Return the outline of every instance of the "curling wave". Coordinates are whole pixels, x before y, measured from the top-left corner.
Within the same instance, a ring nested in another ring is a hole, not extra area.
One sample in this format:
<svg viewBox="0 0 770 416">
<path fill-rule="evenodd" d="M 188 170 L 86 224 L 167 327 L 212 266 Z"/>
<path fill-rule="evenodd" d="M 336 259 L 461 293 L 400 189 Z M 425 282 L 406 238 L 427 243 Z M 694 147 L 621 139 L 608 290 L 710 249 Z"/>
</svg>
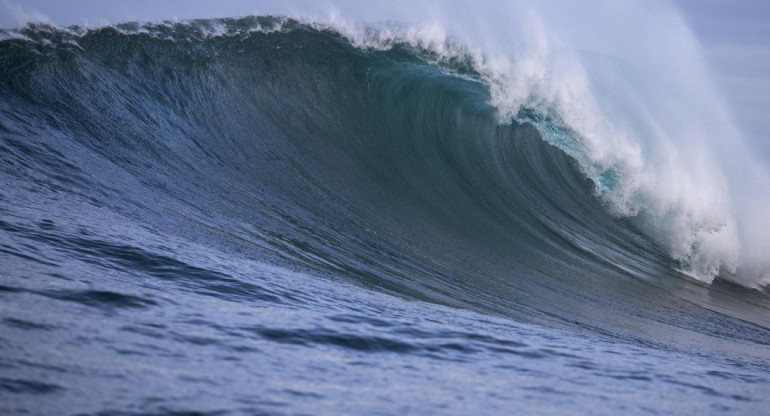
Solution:
<svg viewBox="0 0 770 416">
<path fill-rule="evenodd" d="M 226 164 L 261 160 L 265 155 L 241 153 L 208 138 L 193 139 L 203 131 L 253 149 L 258 144 L 318 140 L 337 135 L 321 152 L 357 149 L 345 161 L 359 167 L 377 151 L 379 160 L 369 161 L 357 181 L 364 181 L 375 172 L 403 172 L 405 188 L 391 186 L 387 191 L 394 196 L 416 189 L 417 195 L 439 206 L 462 195 L 471 204 L 493 206 L 507 218 L 519 212 L 521 190 L 508 184 L 521 164 L 505 159 L 509 146 L 522 146 L 521 132 L 532 125 L 542 139 L 562 150 L 580 173 L 571 181 L 592 180 L 592 192 L 612 216 L 629 219 L 629 227 L 642 232 L 676 262 L 671 266 L 707 283 L 717 275 L 753 288 L 768 283 L 763 249 L 766 237 L 756 230 L 763 205 L 756 200 L 766 175 L 748 161 L 742 169 L 716 158 L 708 140 L 716 134 L 737 136 L 726 118 L 703 116 L 721 111 L 707 106 L 678 107 L 706 82 L 691 82 L 672 88 L 656 76 L 599 55 L 576 56 L 531 26 L 508 56 L 469 46 L 469 39 L 450 37 L 440 24 L 353 26 L 337 15 L 325 22 L 266 17 L 199 21 L 160 25 L 129 23 L 112 27 L 63 29 L 41 24 L 3 33 L 3 46 L 12 59 L 5 62 L 6 95 L 28 88 L 19 82 L 68 85 L 63 91 L 49 85 L 36 86 L 32 91 L 49 94 L 45 102 L 77 123 L 100 126 L 103 135 L 122 137 L 129 132 L 114 132 L 116 119 L 133 133 L 121 140 L 130 148 L 149 140 L 147 148 L 165 147 L 169 136 L 181 147 L 180 136 L 189 137 L 203 149 L 213 146 L 195 166 L 227 148 Z M 574 242 L 576 251 L 604 252 L 608 234 L 620 240 L 628 236 L 611 228 L 594 238 L 585 223 L 575 227 L 575 218 L 603 216 L 602 212 L 579 213 L 583 195 L 560 200 L 552 209 L 571 213 L 569 218 L 548 219 L 555 234 Z M 536 176 L 545 192 L 561 192 L 556 180 L 564 169 L 541 169 Z M 742 180 L 740 188 L 725 177 L 725 167 L 733 167 Z M 326 62 L 340 67 L 341 74 L 319 72 Z M 493 197 L 477 193 L 494 182 L 499 186 Z M 94 114 L 93 95 L 109 97 Z M 516 239 L 519 234 L 507 223 L 496 226 Z M 341 155 L 315 163 L 339 166 Z M 644 257 L 647 250 L 624 253 L 623 258 Z M 83 119 L 70 113 L 77 108 L 92 114 Z M 323 181 L 324 188 L 341 181 L 335 177 Z M 474 217 L 488 222 L 488 213 L 475 213 Z M 359 148 L 363 136 L 373 148 Z M 326 166 L 309 175 L 329 174 Z M 473 192 L 453 188 L 473 184 Z M 462 177 L 473 178 L 460 183 L 447 182 Z M 409 183 L 433 178 L 429 185 Z M 454 215 L 469 216 L 465 206 Z M 524 211 L 537 213 L 541 207 L 526 207 Z M 468 164 L 471 149 L 477 165 Z M 271 57 L 280 48 L 282 60 Z M 336 189 L 332 192 L 345 195 L 348 189 Z M 290 85 L 304 85 L 301 92 Z M 40 117 L 30 109 L 29 118 Z"/>
</svg>

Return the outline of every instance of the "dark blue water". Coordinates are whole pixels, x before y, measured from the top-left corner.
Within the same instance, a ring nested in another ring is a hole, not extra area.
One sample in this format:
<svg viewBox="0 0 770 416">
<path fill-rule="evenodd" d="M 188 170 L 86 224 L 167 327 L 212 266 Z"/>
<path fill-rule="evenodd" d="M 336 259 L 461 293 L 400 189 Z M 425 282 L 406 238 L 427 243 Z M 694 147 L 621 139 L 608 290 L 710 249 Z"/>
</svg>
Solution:
<svg viewBox="0 0 770 416">
<path fill-rule="evenodd" d="M 770 300 L 766 291 L 743 288 L 719 277 L 709 286 L 677 272 L 678 264 L 629 220 L 610 216 L 572 158 L 543 140 L 535 127 L 526 123 L 500 123 L 498 111 L 489 104 L 489 88 L 466 61 L 436 62 L 429 53 L 398 44 L 383 50 L 361 50 L 334 32 L 269 17 L 148 26 L 128 25 L 83 31 L 36 25 L 5 33 L 0 45 L 0 410 L 4 414 L 633 414 L 764 414 L 770 391 Z M 209 35 L 213 26 L 225 28 L 219 36 Z"/>
</svg>

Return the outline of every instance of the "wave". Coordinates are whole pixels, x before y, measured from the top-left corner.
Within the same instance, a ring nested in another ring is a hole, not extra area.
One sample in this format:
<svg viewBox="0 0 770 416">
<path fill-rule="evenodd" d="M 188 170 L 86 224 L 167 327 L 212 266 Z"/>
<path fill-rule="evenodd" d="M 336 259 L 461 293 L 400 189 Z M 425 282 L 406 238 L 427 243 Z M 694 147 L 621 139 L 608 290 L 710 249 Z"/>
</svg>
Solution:
<svg viewBox="0 0 770 416">
<path fill-rule="evenodd" d="M 711 93 L 671 82 L 668 66 L 657 72 L 624 55 L 557 44 L 547 16 L 510 20 L 508 5 L 494 10 L 493 23 L 509 22 L 511 34 L 468 32 L 478 11 L 469 6 L 456 16 L 437 3 L 435 19 L 416 19 L 412 2 L 398 4 L 405 16 L 389 15 L 387 6 L 372 5 L 374 23 L 348 12 L 325 15 L 274 12 L 250 17 L 73 27 L 38 22 L 0 33 L 0 289 L 4 351 L 0 402 L 15 413 L 64 408 L 79 412 L 210 413 L 320 412 L 383 413 L 392 405 L 424 414 L 484 407 L 483 414 L 509 411 L 511 399 L 536 413 L 563 406 L 593 408 L 616 402 L 620 413 L 723 409 L 760 414 L 768 379 L 770 295 L 762 276 L 762 223 L 745 215 L 746 209 L 762 210 L 762 168 L 711 142 L 712 136 L 675 136 L 700 121 L 709 135 L 731 125 L 725 114 L 698 112 L 714 104 L 693 100 Z M 652 406 L 639 389 L 660 397 Z M 740 230 L 756 228 L 757 238 Z"/>
<path fill-rule="evenodd" d="M 721 137 L 739 137 L 719 105 L 690 43 L 672 48 L 682 68 L 672 77 L 663 69 L 653 73 L 599 53 L 581 54 L 544 31 L 545 17 L 486 43 L 440 18 L 428 24 L 355 24 L 336 13 L 329 18 L 246 17 L 157 24 L 130 23 L 92 28 L 62 28 L 39 23 L 4 32 L 0 47 L 1 99 L 4 175 L 42 181 L 65 192 L 83 195 L 146 223 L 277 262 L 352 277 L 369 285 L 450 303 L 465 301 L 496 309 L 495 302 L 475 293 L 458 276 L 485 277 L 486 291 L 514 283 L 520 296 L 548 297 L 541 287 L 576 278 L 585 284 L 606 284 L 607 276 L 649 281 L 685 274 L 710 283 L 716 276 L 753 288 L 768 284 L 770 269 L 762 255 L 767 239 L 760 231 L 762 205 L 756 204 L 765 176 L 763 168 L 746 161 L 739 167 L 740 145 L 727 152 L 718 142 Z M 518 6 L 517 13 L 533 14 Z"/>
</svg>

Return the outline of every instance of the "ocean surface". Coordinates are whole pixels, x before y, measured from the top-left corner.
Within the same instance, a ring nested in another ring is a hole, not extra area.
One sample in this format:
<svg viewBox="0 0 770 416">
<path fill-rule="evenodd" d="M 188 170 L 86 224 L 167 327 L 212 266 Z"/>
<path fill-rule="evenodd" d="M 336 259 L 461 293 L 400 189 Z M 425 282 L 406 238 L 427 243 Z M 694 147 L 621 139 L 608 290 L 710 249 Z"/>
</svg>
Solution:
<svg viewBox="0 0 770 416">
<path fill-rule="evenodd" d="M 693 154 L 682 170 L 649 143 L 632 146 L 634 134 L 603 149 L 602 123 L 583 123 L 596 107 L 606 120 L 620 109 L 607 91 L 628 95 L 629 89 L 571 80 L 564 85 L 600 90 L 592 104 L 572 89 L 544 89 L 561 72 L 527 72 L 527 77 L 499 78 L 501 67 L 460 40 L 428 41 L 401 25 L 352 32 L 344 27 L 287 18 L 257 17 L 63 28 L 41 23 L 0 31 L 0 413 L 7 415 L 452 415 L 533 414 L 653 415 L 766 414 L 770 405 L 770 297 L 765 253 L 753 249 L 741 229 L 767 231 L 767 223 L 744 228 L 721 210 L 720 181 L 697 173 L 705 157 Z M 585 71 L 609 79 L 637 73 L 599 57 Z M 630 83 L 669 112 L 644 75 Z M 657 132 L 682 121 L 679 117 L 640 130 Z M 510 87 L 523 79 L 532 87 L 512 98 Z"/>
</svg>

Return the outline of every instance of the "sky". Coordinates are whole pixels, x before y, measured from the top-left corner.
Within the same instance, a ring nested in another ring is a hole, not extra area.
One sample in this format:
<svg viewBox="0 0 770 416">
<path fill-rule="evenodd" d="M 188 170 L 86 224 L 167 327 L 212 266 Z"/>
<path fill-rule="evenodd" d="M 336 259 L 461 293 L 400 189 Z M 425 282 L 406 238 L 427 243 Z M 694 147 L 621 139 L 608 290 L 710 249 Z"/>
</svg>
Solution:
<svg viewBox="0 0 770 416">
<path fill-rule="evenodd" d="M 732 117 L 743 133 L 748 144 L 761 158 L 770 164 L 770 0 L 672 0 L 699 41 L 703 53 L 709 64 L 715 81 L 732 112 Z M 239 16 L 259 13 L 282 3 L 278 0 L 218 0 L 212 13 L 212 3 L 183 0 L 118 0 L 107 2 L 100 0 L 0 0 L 0 27 L 7 28 L 15 27 L 30 20 L 47 20 L 60 25 L 83 24 L 97 25 L 107 22 L 113 23 L 129 20 L 152 20 Z M 326 3 L 322 1 L 312 2 L 320 8 Z"/>
<path fill-rule="evenodd" d="M 733 111 L 733 118 L 756 150 L 760 152 L 764 159 L 770 161 L 770 2 L 765 0 L 754 1 L 716 0 L 680 0 L 675 3 L 700 42 L 702 50 L 710 65 L 718 85 Z"/>
</svg>

